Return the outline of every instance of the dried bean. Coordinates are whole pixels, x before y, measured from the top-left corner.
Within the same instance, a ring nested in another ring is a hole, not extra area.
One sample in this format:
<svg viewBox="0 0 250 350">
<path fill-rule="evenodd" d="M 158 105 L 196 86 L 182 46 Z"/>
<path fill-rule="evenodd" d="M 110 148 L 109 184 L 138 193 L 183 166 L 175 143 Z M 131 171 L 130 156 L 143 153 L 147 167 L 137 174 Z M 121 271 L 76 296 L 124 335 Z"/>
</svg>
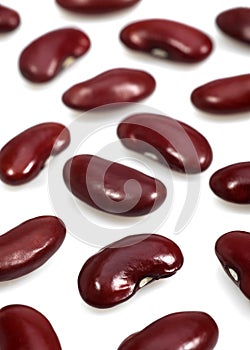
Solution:
<svg viewBox="0 0 250 350">
<path fill-rule="evenodd" d="M 20 23 L 20 17 L 18 13 L 14 10 L 10 8 L 0 5 L 0 33 L 4 33 L 12 31 L 18 27 Z"/>
</svg>

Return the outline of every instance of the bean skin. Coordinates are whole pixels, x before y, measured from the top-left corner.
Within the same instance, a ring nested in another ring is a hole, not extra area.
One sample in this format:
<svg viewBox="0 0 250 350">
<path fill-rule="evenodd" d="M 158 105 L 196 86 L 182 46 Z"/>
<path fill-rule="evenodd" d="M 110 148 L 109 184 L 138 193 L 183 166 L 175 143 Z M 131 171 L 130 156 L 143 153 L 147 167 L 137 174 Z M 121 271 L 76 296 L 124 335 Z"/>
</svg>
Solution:
<svg viewBox="0 0 250 350">
<path fill-rule="evenodd" d="M 35 270 L 44 264 L 59 248 L 63 242 L 65 237 L 66 231 L 65 227 L 62 221 L 56 217 L 52 216 L 39 216 L 41 217 L 36 217 L 22 223 L 4 234 L 0 236 L 0 249 L 1 253 L 0 258 L 0 282 L 8 281 L 25 275 Z"/>
<path fill-rule="evenodd" d="M 199 109 L 203 111 L 215 114 L 226 114 L 243 112 L 250 111 L 250 74 L 243 74 L 245 75 L 240 75 L 223 78 L 212 81 L 200 86 L 194 90 L 191 94 L 191 100 L 194 105 Z"/>
<path fill-rule="evenodd" d="M 35 309 L 25 305 L 15 304 L 8 305 L 0 309 L 0 344 L 1 350 L 61 350 L 61 346 L 58 338 L 51 324 L 45 316 Z"/>
<path fill-rule="evenodd" d="M 81 269 L 78 279 L 78 285 L 80 294 L 83 300 L 90 305 L 97 308 L 107 308 L 112 307 L 125 301 L 132 297 L 137 291 L 145 285 L 155 280 L 172 276 L 180 269 L 183 263 L 183 256 L 179 247 L 172 240 L 156 234 L 139 234 L 126 237 L 103 248 L 99 252 L 88 259 Z"/>
<path fill-rule="evenodd" d="M 139 216 L 147 214 L 157 209 L 165 200 L 167 191 L 163 183 L 156 179 L 136 170 L 118 163 L 112 162 L 96 156 L 90 155 L 78 155 L 68 160 L 65 165 L 63 171 L 63 175 L 65 183 L 70 191 L 78 198 L 89 205 L 93 207 L 106 212 L 123 216 Z"/>
<path fill-rule="evenodd" d="M 63 102 L 69 107 L 78 110 L 88 110 L 100 106 L 113 103 L 132 102 L 138 102 L 153 93 L 156 83 L 154 78 L 149 74 L 140 70 L 121 68 L 117 68 L 102 73 L 91 79 L 77 84 L 73 86 L 65 92 L 62 98 Z"/>
<path fill-rule="evenodd" d="M 70 141 L 70 135 L 68 129 L 61 124 L 51 122 L 39 124 L 27 129 L 10 140 L 0 151 L 0 179 L 8 185 L 20 185 L 28 182 L 37 176 L 43 167 L 47 159 L 52 155 L 56 155 L 65 149 L 68 145 Z"/>
<path fill-rule="evenodd" d="M 170 314 L 157 320 L 139 332 L 133 334 L 123 341 L 117 350 L 151 350 L 155 349 L 160 350 L 213 350 L 218 340 L 218 335 L 219 333 L 217 324 L 211 316 L 205 312 L 195 311 L 186 311 L 184 312 L 179 312 Z"/>
<path fill-rule="evenodd" d="M 149 19 L 132 23 L 123 28 L 120 34 L 121 41 L 129 48 L 133 50 L 141 51 L 166 58 L 170 60 L 188 63 L 194 63 L 203 60 L 211 53 L 213 46 L 211 39 L 206 34 L 195 28 L 182 23 L 164 19 Z"/>
<path fill-rule="evenodd" d="M 242 162 L 240 163 L 236 163 L 225 167 L 218 170 L 211 176 L 209 184 L 210 184 L 210 187 L 215 194 L 223 200 L 239 204 L 250 204 L 250 162 Z"/>
<path fill-rule="evenodd" d="M 14 10 L 10 8 L 0 5 L 0 33 L 4 33 L 12 31 L 16 29 L 20 24 L 20 17 L 18 13 Z"/>
<path fill-rule="evenodd" d="M 22 52 L 19 58 L 19 67 L 20 71 L 25 78 L 32 82 L 37 83 L 47 82 L 53 79 L 62 69 L 71 64 L 73 60 L 85 54 L 89 49 L 90 45 L 90 41 L 87 35 L 83 32 L 74 28 L 65 28 L 59 29 L 47 33 L 41 36 L 29 44 Z"/>
<path fill-rule="evenodd" d="M 153 154 L 159 162 L 166 162 L 173 169 L 179 172 L 196 173 L 206 170 L 211 163 L 212 159 L 212 151 L 210 145 L 204 136 L 190 126 L 181 122 L 166 116 L 162 115 L 147 113 L 143 113 L 130 116 L 126 118 L 118 125 L 117 134 L 124 146 L 137 152 L 144 154 Z M 159 156 L 161 155 L 163 159 Z"/>
</svg>

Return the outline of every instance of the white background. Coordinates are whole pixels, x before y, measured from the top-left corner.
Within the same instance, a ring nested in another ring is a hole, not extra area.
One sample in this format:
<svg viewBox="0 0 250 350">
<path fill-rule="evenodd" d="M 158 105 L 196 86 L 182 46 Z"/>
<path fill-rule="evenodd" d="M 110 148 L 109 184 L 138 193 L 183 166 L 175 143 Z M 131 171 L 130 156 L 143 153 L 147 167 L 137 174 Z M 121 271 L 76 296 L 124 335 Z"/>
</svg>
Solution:
<svg viewBox="0 0 250 350">
<path fill-rule="evenodd" d="M 63 105 L 60 98 L 64 91 L 74 84 L 92 77 L 105 70 L 117 67 L 127 67 L 143 69 L 151 73 L 157 81 L 157 87 L 152 96 L 142 102 L 147 106 L 157 109 L 194 127 L 206 136 L 213 148 L 214 158 L 212 164 L 201 176 L 201 190 L 195 213 L 188 225 L 177 235 L 173 232 L 185 196 L 186 178 L 174 173 L 174 202 L 166 222 L 157 232 L 174 240 L 182 250 L 185 262 L 181 270 L 173 277 L 153 283 L 136 294 L 132 299 L 112 309 L 98 310 L 90 307 L 81 300 L 77 287 L 77 276 L 83 264 L 98 248 L 84 243 L 77 239 L 69 232 L 61 248 L 45 265 L 27 276 L 0 285 L 1 306 L 14 303 L 26 304 L 38 309 L 49 319 L 57 333 L 63 349 L 116 349 L 125 337 L 168 313 L 187 310 L 198 310 L 208 312 L 216 321 L 219 327 L 220 335 L 216 350 L 245 348 L 249 347 L 250 303 L 224 273 L 214 253 L 214 246 L 218 237 L 224 233 L 233 230 L 250 231 L 249 216 L 249 207 L 229 204 L 214 196 L 208 185 L 210 176 L 219 168 L 236 162 L 249 160 L 249 113 L 226 116 L 216 116 L 200 112 L 190 103 L 190 94 L 194 88 L 210 80 L 249 72 L 250 47 L 239 43 L 223 35 L 215 26 L 215 18 L 221 11 L 238 6 L 248 6 L 248 2 L 236 0 L 204 1 L 190 0 L 186 1 L 142 0 L 137 6 L 115 14 L 95 17 L 71 14 L 58 7 L 53 0 L 33 1 L 8 0 L 3 4 L 16 9 L 20 14 L 22 21 L 21 26 L 14 32 L 0 36 L 1 57 L 0 62 L 0 107 L 1 115 L 0 142 L 1 146 L 21 131 L 38 123 L 52 121 L 70 125 L 80 114 Z M 208 33 L 214 42 L 214 49 L 209 58 L 198 64 L 178 64 L 153 58 L 149 56 L 131 52 L 121 44 L 118 37 L 121 28 L 132 21 L 151 17 L 168 18 L 195 26 Z M 20 75 L 17 62 L 22 49 L 35 38 L 47 32 L 65 26 L 78 27 L 88 34 L 92 43 L 90 51 L 52 81 L 43 85 L 29 83 Z M 39 215 L 57 215 L 50 198 L 47 182 L 48 168 L 45 168 L 35 180 L 17 188 L 0 183 L 1 199 L 1 233 L 5 232 L 26 220 Z M 117 137 L 108 130 L 105 136 L 96 135 L 82 147 L 85 152 L 94 153 Z M 117 109 L 117 123 L 122 119 Z M 97 221 L 99 212 L 93 212 Z M 114 219 L 118 230 L 120 222 Z M 84 227 L 79 227 L 79 232 L 84 231 Z"/>
</svg>

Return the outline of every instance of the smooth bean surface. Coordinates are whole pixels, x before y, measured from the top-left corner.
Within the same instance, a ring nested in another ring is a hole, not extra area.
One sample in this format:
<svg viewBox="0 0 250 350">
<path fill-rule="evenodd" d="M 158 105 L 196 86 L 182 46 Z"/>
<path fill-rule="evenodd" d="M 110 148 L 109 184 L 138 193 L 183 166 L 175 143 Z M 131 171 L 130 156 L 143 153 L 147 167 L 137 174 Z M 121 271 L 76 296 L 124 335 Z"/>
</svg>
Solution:
<svg viewBox="0 0 250 350">
<path fill-rule="evenodd" d="M 81 270 L 78 279 L 78 285 L 80 294 L 84 301 L 92 306 L 99 308 L 106 308 L 114 306 L 130 298 L 141 288 L 152 281 L 172 276 L 180 269 L 183 263 L 183 256 L 179 247 L 171 240 L 162 236 L 154 234 L 139 234 L 128 236 L 105 247 L 86 261 Z"/>
<path fill-rule="evenodd" d="M 62 221 L 56 217 L 52 216 L 39 216 L 41 217 L 36 217 L 22 223 L 4 234 L 0 235 L 0 281 L 8 281 L 25 275 L 35 270 L 45 263 L 59 248 L 63 242 L 66 234 L 66 229 Z"/>
<path fill-rule="evenodd" d="M 64 150 L 68 145 L 70 141 L 70 135 L 68 129 L 61 124 L 51 122 L 39 124 L 27 129 L 10 140 L 0 151 L 0 179 L 7 184 L 12 185 L 20 185 L 28 182 L 38 175 L 47 160 L 51 155 L 55 155 Z"/>
<path fill-rule="evenodd" d="M 61 350 L 61 346 L 56 333 L 48 319 L 41 313 L 35 309 L 25 305 L 14 304 L 3 307 L 0 311 L 0 346 L 1 350 Z"/>
<path fill-rule="evenodd" d="M 170 314 L 157 320 L 142 330 L 131 335 L 126 339 L 122 343 L 117 350 L 197 350 L 213 350 L 217 343 L 219 333 L 217 324 L 211 316 L 205 312 L 195 311 L 187 311 L 183 312 L 179 312 Z"/>
<path fill-rule="evenodd" d="M 121 68 L 117 68 L 102 73 L 91 79 L 77 84 L 73 86 L 64 93 L 62 99 L 65 104 L 70 107 L 77 110 L 88 110 L 96 107 L 113 103 L 132 102 L 137 102 L 150 95 L 154 91 L 156 83 L 153 77 L 146 72 L 140 70 Z"/>
<path fill-rule="evenodd" d="M 148 19 L 146 20 L 138 21 L 130 24 L 123 28 L 120 34 L 120 39 L 125 45 L 131 49 L 145 52 L 175 61 L 190 63 L 198 62 L 205 59 L 211 52 L 214 45 L 208 35 L 202 32 L 198 29 L 185 24 L 165 19 Z"/>
<path fill-rule="evenodd" d="M 191 100 L 194 105 L 199 109 L 203 111 L 215 114 L 224 114 L 237 113 L 241 112 L 250 111 L 250 74 L 243 74 L 245 75 L 240 75 L 223 78 L 212 81 L 198 87 L 191 93 Z"/>
<path fill-rule="evenodd" d="M 0 33 L 3 33 L 12 31 L 18 27 L 20 23 L 20 16 L 17 11 L 2 5 L 0 5 Z"/>
<path fill-rule="evenodd" d="M 119 125 L 117 131 L 118 136 L 125 147 L 140 153 L 152 156 L 157 160 L 166 164 L 171 168 L 180 172 L 193 173 L 197 173 L 208 168 L 212 160 L 212 150 L 206 138 L 190 126 L 186 124 L 169 117 L 162 115 L 146 113 L 141 113 L 130 116 L 124 119 Z"/>
<path fill-rule="evenodd" d="M 40 83 L 49 81 L 55 77 L 61 70 L 69 65 L 77 58 L 85 54 L 88 50 L 90 46 L 90 40 L 86 34 L 82 31 L 74 28 L 62 28 L 47 33 L 32 41 L 22 52 L 19 58 L 19 67 L 20 71 L 25 78 L 36 83 Z"/>
<path fill-rule="evenodd" d="M 158 208 L 165 201 L 167 190 L 163 183 L 156 179 L 134 169 L 121 164 L 117 163 L 92 155 L 78 155 L 68 160 L 64 166 L 63 173 L 65 183 L 70 191 L 78 198 L 89 205 L 93 207 L 109 213 L 124 216 L 138 216 L 148 214 Z"/>
</svg>

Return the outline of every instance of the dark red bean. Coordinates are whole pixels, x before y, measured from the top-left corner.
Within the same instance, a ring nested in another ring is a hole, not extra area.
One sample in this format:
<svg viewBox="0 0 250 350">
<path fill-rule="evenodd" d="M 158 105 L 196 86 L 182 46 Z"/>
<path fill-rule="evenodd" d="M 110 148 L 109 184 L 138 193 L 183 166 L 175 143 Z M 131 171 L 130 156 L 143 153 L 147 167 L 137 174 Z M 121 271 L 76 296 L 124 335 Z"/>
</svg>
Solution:
<svg viewBox="0 0 250 350">
<path fill-rule="evenodd" d="M 249 30 L 250 24 L 250 7 L 235 7 L 237 8 L 232 8 L 222 12 L 216 17 L 216 23 L 220 29 L 222 31 L 226 34 L 233 38 L 246 43 L 250 44 L 250 34 Z"/>
<path fill-rule="evenodd" d="M 127 26 L 121 31 L 120 36 L 121 41 L 128 47 L 131 49 L 145 52 L 165 58 L 176 61 L 191 63 L 197 62 L 203 60 L 211 53 L 213 45 L 211 39 L 204 33 L 197 29 L 185 24 L 165 19 L 149 19 L 132 23 Z"/>
<path fill-rule="evenodd" d="M 18 13 L 14 10 L 10 8 L 0 5 L 0 33 L 3 33 L 12 31 L 18 27 L 20 23 L 20 17 Z"/>
<path fill-rule="evenodd" d="M 4 234 L 0 236 L 0 281 L 8 281 L 25 275 L 35 270 L 45 263 L 59 248 L 64 241 L 66 230 L 63 222 L 56 217 L 52 216 L 40 216 L 26 221 Z"/>
<path fill-rule="evenodd" d="M 123 341 L 117 350 L 180 350 L 184 349 L 191 350 L 213 350 L 217 343 L 219 333 L 217 324 L 209 314 L 197 311 L 187 311 L 185 312 L 179 312 L 170 314 L 157 320 L 139 332 L 133 334 Z"/>
<path fill-rule="evenodd" d="M 57 3 L 64 8 L 68 10 L 80 13 L 87 14 L 99 14 L 111 12 L 121 10 L 132 6 L 138 3 L 141 0 L 83 0 L 56 0 Z"/>
<path fill-rule="evenodd" d="M 243 162 L 239 163 L 233 164 L 220 169 L 213 174 L 210 179 L 210 186 L 213 192 L 219 197 L 226 201 L 241 204 L 250 204 L 250 162 Z"/>
<path fill-rule="evenodd" d="M 78 155 L 68 160 L 65 165 L 63 172 L 64 180 L 68 188 L 76 197 L 93 207 L 109 213 L 125 216 L 138 216 L 147 214 L 157 209 L 164 201 L 166 197 L 166 188 L 160 181 L 143 173 L 129 167 L 92 155 Z"/>
<path fill-rule="evenodd" d="M 18 185 L 23 184 L 31 180 L 39 174 L 49 156 L 58 154 L 66 148 L 70 141 L 70 137 L 68 129 L 61 124 L 50 122 L 36 125 L 22 132 L 7 143 L 0 151 L 0 179 L 4 182 L 10 185 Z"/>
<path fill-rule="evenodd" d="M 146 113 L 141 113 L 130 116 L 124 119 L 119 125 L 117 131 L 118 135 L 125 147 L 140 153 L 152 155 L 160 162 L 166 162 L 171 168 L 180 172 L 193 173 L 197 173 L 206 169 L 210 164 L 212 160 L 212 150 L 207 140 L 197 131 L 188 125 L 174 119 L 162 115 Z"/>
<path fill-rule="evenodd" d="M 90 46 L 90 41 L 87 35 L 82 31 L 72 28 L 65 28 L 61 29 L 55 30 L 41 36 L 28 45 L 22 52 L 19 59 L 19 68 L 23 76 L 30 81 L 38 83 L 50 81 L 52 79 L 64 68 L 73 62 L 73 60 L 85 54 L 88 50 Z"/>
<path fill-rule="evenodd" d="M 194 105 L 199 109 L 206 112 L 217 114 L 226 114 L 250 111 L 250 74 L 244 74 L 215 80 L 207 83 L 197 88 L 192 92 L 191 96 L 191 100 Z"/>
<path fill-rule="evenodd" d="M 3 307 L 0 311 L 0 346 L 1 350 L 61 350 L 61 346 L 58 338 L 51 324 L 45 316 L 35 309 L 25 305 L 14 304 Z"/>
<path fill-rule="evenodd" d="M 153 234 L 139 234 L 126 237 L 105 247 L 86 261 L 81 270 L 78 279 L 78 285 L 80 294 L 84 301 L 90 305 L 99 308 L 106 308 L 114 306 L 130 298 L 141 288 L 152 281 L 172 276 L 180 269 L 183 263 L 183 256 L 179 247 L 171 240 L 159 235 Z"/>
<path fill-rule="evenodd" d="M 217 256 L 225 271 L 232 280 L 240 289 L 245 296 L 250 300 L 250 257 L 249 253 L 250 249 L 250 233 L 243 231 L 231 231 L 221 236 L 217 241 L 215 247 L 215 251 Z"/>
<path fill-rule="evenodd" d="M 153 77 L 144 71 L 132 69 L 119 68 L 107 71 L 91 79 L 75 85 L 65 92 L 62 98 L 64 103 L 71 108 L 78 110 L 88 110 L 100 106 L 113 103 L 132 102 L 137 102 L 149 96 L 154 91 L 156 83 Z"/>
</svg>

